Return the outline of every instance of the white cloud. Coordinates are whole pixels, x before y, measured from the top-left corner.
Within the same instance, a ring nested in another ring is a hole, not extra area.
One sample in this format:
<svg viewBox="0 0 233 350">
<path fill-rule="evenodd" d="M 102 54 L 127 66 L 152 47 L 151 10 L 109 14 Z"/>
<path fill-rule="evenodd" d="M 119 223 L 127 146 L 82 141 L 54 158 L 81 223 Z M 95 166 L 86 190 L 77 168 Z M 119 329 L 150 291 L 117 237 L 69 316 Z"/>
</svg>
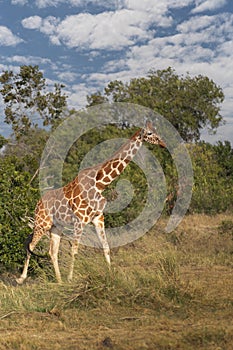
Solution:
<svg viewBox="0 0 233 350">
<path fill-rule="evenodd" d="M 22 24 L 24 28 L 29 29 L 33 29 L 41 31 L 44 34 L 49 36 L 50 38 L 51 43 L 55 45 L 59 45 L 60 43 L 59 39 L 56 34 L 57 28 L 57 26 L 60 21 L 59 19 L 53 16 L 49 16 L 44 19 L 38 16 L 32 16 L 22 20 Z"/>
<path fill-rule="evenodd" d="M 50 6 L 54 6 L 55 7 L 60 4 L 66 2 L 65 0 L 35 0 L 35 5 L 39 8 L 45 8 Z M 27 4 L 30 2 L 27 0 L 11 0 L 11 3 L 14 5 L 20 5 L 22 6 Z M 71 1 L 72 3 L 72 0 Z"/>
<path fill-rule="evenodd" d="M 84 84 L 74 84 L 71 89 L 71 90 L 67 92 L 68 96 L 68 103 L 71 108 L 77 109 L 77 110 L 85 107 L 87 103 L 86 96 L 91 94 L 92 93 L 96 92 L 96 88 L 90 87 L 83 83 Z"/>
<path fill-rule="evenodd" d="M 49 16 L 44 19 L 43 18 L 42 24 L 40 29 L 42 33 L 46 34 L 47 35 L 53 35 L 57 30 L 57 25 L 59 24 L 60 20 L 60 19 L 53 16 Z"/>
<path fill-rule="evenodd" d="M 200 74 L 214 80 L 216 84 L 220 85 L 223 89 L 225 96 L 225 100 L 221 109 L 223 117 L 228 117 L 226 126 L 221 127 L 220 131 L 222 135 L 213 136 L 213 140 L 218 139 L 229 139 L 233 142 L 233 125 L 228 122 L 232 120 L 233 100 L 232 96 L 233 86 L 233 62 L 232 58 L 233 46 L 232 35 L 233 37 L 233 15 L 225 15 L 205 16 L 197 16 L 177 26 L 178 33 L 167 37 L 156 37 L 149 40 L 142 45 L 134 45 L 130 47 L 124 57 L 119 60 L 112 60 L 106 63 L 101 72 L 91 74 L 88 76 L 83 77 L 89 85 L 93 86 L 104 87 L 109 82 L 116 79 L 126 81 L 133 77 L 146 75 L 149 69 L 164 69 L 170 66 L 174 68 L 178 74 L 186 74 L 188 71 L 192 77 Z"/>
<path fill-rule="evenodd" d="M 64 84 L 74 82 L 77 77 L 77 74 L 72 72 L 62 71 L 64 72 L 57 72 L 57 75 L 61 82 L 62 81 Z"/>
<path fill-rule="evenodd" d="M 52 66 L 54 65 L 50 59 L 46 58 L 39 57 L 33 56 L 26 56 L 14 55 L 16 56 L 7 57 L 5 62 L 16 63 L 20 65 L 48 65 L 48 64 Z"/>
<path fill-rule="evenodd" d="M 183 22 L 177 26 L 177 29 L 179 32 L 186 33 L 203 30 L 204 29 L 208 27 L 213 23 L 215 23 L 217 16 L 210 16 L 204 15 L 206 16 L 198 16 L 192 17 L 188 20 Z"/>
<path fill-rule="evenodd" d="M 232 60 L 233 46 L 233 40 L 228 40 L 230 41 L 224 42 L 221 46 L 220 45 L 218 49 L 219 55 L 231 57 Z"/>
<path fill-rule="evenodd" d="M 57 7 L 62 4 L 65 4 L 69 6 L 78 7 L 84 7 L 88 5 L 89 4 L 100 6 L 107 8 L 115 8 L 115 6 L 119 6 L 120 3 L 124 2 L 124 0 L 107 0 L 109 1 L 101 0 L 34 0 L 35 5 L 39 8 L 41 9 L 49 7 Z M 11 0 L 12 5 L 25 5 L 29 3 L 29 1 L 27 0 Z"/>
<path fill-rule="evenodd" d="M 23 27 L 27 29 L 39 29 L 41 26 L 42 22 L 42 18 L 38 16 L 30 16 L 30 17 L 23 19 L 21 23 L 22 23 Z"/>
<path fill-rule="evenodd" d="M 166 12 L 168 8 L 180 8 L 190 6 L 188 5 L 193 4 L 194 0 L 163 0 L 159 1 L 151 0 L 143 0 L 145 1 L 137 0 L 107 0 L 109 1 L 103 0 L 34 0 L 35 5 L 39 8 L 54 7 L 58 7 L 59 5 L 66 4 L 67 6 L 80 7 L 84 8 L 91 4 L 95 6 L 99 6 L 110 9 L 114 10 L 121 9 L 138 9 L 149 12 L 157 12 L 165 10 Z M 27 0 L 11 0 L 12 4 L 18 5 L 24 5 L 30 2 Z"/>
<path fill-rule="evenodd" d="M 192 10 L 192 13 L 198 13 L 206 11 L 210 10 L 209 11 L 218 9 L 224 6 L 227 2 L 227 0 L 196 0 L 195 3 L 196 3 L 196 7 Z"/>
<path fill-rule="evenodd" d="M 193 4 L 193 0 L 167 0 L 168 7 L 171 8 L 181 8 L 189 6 L 189 5 Z"/>
<path fill-rule="evenodd" d="M 215 50 L 220 43 L 226 42 L 232 39 L 233 33 L 233 14 L 224 14 L 209 16 L 197 16 L 193 17 L 177 26 L 177 29 L 185 38 L 186 43 L 190 45 L 192 43 L 197 42 L 200 46 L 204 43 L 208 44 L 211 43 L 215 43 Z"/>
<path fill-rule="evenodd" d="M 59 24 L 57 28 L 57 36 L 59 40 L 71 48 L 76 47 L 80 49 L 103 49 L 118 50 L 123 48 L 123 47 L 132 45 L 137 40 L 148 39 L 150 36 L 146 29 L 146 15 L 140 12 L 127 10 L 122 10 L 114 12 L 104 12 L 97 15 L 93 15 L 86 13 L 76 15 L 68 17 Z"/>
<path fill-rule="evenodd" d="M 0 26 L 0 46 L 14 46 L 22 42 L 23 42 L 23 40 L 17 36 L 13 34 L 11 30 L 4 26 Z"/>
<path fill-rule="evenodd" d="M 10 2 L 14 5 L 24 5 L 28 3 L 28 0 L 13 0 Z"/>
<path fill-rule="evenodd" d="M 121 0 L 115 1 L 111 0 L 108 4 L 114 7 L 115 11 L 107 11 L 96 14 L 85 12 L 68 16 L 62 20 L 53 16 L 49 16 L 43 19 L 38 16 L 34 16 L 26 18 L 22 21 L 22 25 L 26 28 L 39 30 L 49 37 L 51 43 L 55 45 L 64 45 L 70 48 L 76 48 L 79 50 L 98 50 L 102 49 L 115 50 L 120 50 L 125 47 L 129 47 L 139 42 L 151 39 L 154 34 L 155 30 L 151 30 L 152 27 L 168 27 L 172 25 L 173 19 L 169 14 L 169 9 L 184 7 L 193 4 L 193 0 L 170 0 L 163 0 L 159 2 L 152 0 Z M 178 26 L 178 32 L 186 32 L 196 30 L 203 30 L 208 27 L 215 19 L 210 16 L 202 16 L 201 18 L 197 17 L 183 23 Z M 84 2 L 81 0 L 70 0 L 65 2 L 73 6 L 83 6 L 91 3 L 97 5 L 103 5 L 107 3 L 101 0 L 91 0 Z M 64 2 L 64 0 L 36 0 L 37 7 L 56 6 Z M 196 0 L 197 9 L 206 3 L 206 1 L 201 3 Z M 200 41 L 200 35 L 193 36 L 192 40 Z M 217 0 L 222 3 L 223 0 Z"/>
<path fill-rule="evenodd" d="M 40 8 L 44 8 L 52 6 L 56 7 L 58 5 L 63 2 L 65 1 L 62 0 L 36 0 L 35 2 L 37 7 Z"/>
<path fill-rule="evenodd" d="M 63 44 L 70 48 L 77 48 L 80 50 L 86 49 L 99 50 L 97 49 L 120 50 L 127 46 L 131 46 L 138 41 L 147 40 L 151 38 L 153 34 L 149 29 L 151 24 L 165 27 L 171 25 L 172 21 L 171 17 L 165 15 L 167 6 L 155 6 L 151 0 L 147 0 L 148 7 L 141 6 L 139 2 L 134 4 L 134 8 L 129 4 L 130 9 L 122 9 L 115 11 L 106 11 L 95 15 L 88 13 L 82 13 L 75 15 L 68 16 L 63 20 L 50 16 L 44 19 L 38 16 L 29 17 L 22 20 L 22 25 L 28 29 L 37 29 L 49 36 L 51 42 L 56 45 Z"/>
</svg>

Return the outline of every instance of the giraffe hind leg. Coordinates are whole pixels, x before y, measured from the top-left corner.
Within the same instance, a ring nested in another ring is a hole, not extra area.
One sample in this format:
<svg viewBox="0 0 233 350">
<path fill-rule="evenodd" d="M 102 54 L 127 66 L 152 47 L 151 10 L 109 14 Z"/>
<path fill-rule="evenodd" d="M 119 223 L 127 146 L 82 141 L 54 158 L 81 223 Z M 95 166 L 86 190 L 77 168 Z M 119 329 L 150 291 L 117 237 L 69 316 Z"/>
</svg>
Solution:
<svg viewBox="0 0 233 350">
<path fill-rule="evenodd" d="M 71 282 L 73 278 L 74 265 L 75 261 L 75 255 L 77 255 L 78 251 L 79 243 L 79 239 L 74 239 L 70 242 L 71 244 L 71 260 L 69 270 L 68 276 L 67 278 L 68 282 Z"/>
<path fill-rule="evenodd" d="M 97 235 L 102 245 L 105 257 L 106 260 L 109 267 L 109 269 L 111 264 L 110 257 L 110 250 L 108 242 L 106 236 L 104 224 L 104 217 L 101 213 L 101 215 L 95 217 L 92 221 L 95 227 Z"/>
<path fill-rule="evenodd" d="M 33 252 L 30 248 L 30 243 L 32 242 L 33 238 L 33 233 L 31 233 L 27 238 L 25 241 L 25 247 L 26 251 L 32 255 L 42 258 L 46 257 L 42 255 L 39 255 Z"/>
<path fill-rule="evenodd" d="M 67 278 L 69 283 L 70 282 L 71 282 L 73 278 L 73 274 L 75 261 L 75 256 L 77 255 L 78 251 L 79 244 L 82 236 L 83 228 L 84 224 L 82 222 L 76 221 L 74 224 L 74 234 L 73 238 L 70 243 L 71 243 L 71 259 L 68 276 Z"/>
<path fill-rule="evenodd" d="M 19 284 L 23 284 L 23 283 L 27 277 L 27 273 L 30 259 L 31 255 L 29 252 L 27 252 L 27 256 L 25 261 L 23 271 L 20 277 L 18 278 L 16 278 L 16 282 Z"/>
<path fill-rule="evenodd" d="M 33 251 L 36 245 L 44 234 L 45 234 L 45 231 L 43 230 L 34 229 L 34 232 L 28 236 L 28 237 L 25 242 L 25 247 L 27 252 L 27 256 L 25 261 L 23 271 L 20 277 L 16 279 L 16 281 L 18 284 L 22 284 L 25 280 L 27 277 L 28 269 L 31 255 L 38 255 L 34 253 L 33 252 Z"/>
</svg>

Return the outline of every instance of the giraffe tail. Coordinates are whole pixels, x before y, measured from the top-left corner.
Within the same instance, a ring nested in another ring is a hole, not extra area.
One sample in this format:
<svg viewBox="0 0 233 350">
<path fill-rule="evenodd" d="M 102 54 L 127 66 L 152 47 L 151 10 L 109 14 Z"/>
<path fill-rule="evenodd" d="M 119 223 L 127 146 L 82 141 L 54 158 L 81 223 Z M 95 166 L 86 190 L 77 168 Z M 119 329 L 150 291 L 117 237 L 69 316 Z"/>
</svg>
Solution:
<svg viewBox="0 0 233 350">
<path fill-rule="evenodd" d="M 33 233 L 29 234 L 29 235 L 25 241 L 25 248 L 28 253 L 34 256 L 41 258 L 45 258 L 48 256 L 46 255 L 40 255 L 33 252 L 30 248 L 30 244 L 32 241 L 33 237 Z"/>
</svg>

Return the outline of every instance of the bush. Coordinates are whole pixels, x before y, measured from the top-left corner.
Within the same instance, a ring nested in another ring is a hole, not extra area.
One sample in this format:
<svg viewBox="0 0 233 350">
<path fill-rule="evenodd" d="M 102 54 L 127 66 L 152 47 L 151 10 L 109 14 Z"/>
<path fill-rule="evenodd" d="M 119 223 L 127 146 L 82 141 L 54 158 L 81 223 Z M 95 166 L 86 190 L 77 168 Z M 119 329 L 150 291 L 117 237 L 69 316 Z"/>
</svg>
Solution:
<svg viewBox="0 0 233 350">
<path fill-rule="evenodd" d="M 190 207 L 190 211 L 199 213 L 202 212 L 208 214 L 220 213 L 233 208 L 233 182 L 232 173 L 230 176 L 226 176 L 225 169 L 222 158 L 220 163 L 213 146 L 203 143 L 200 144 L 190 145 L 189 148 L 190 153 L 193 164 L 194 179 L 194 183 L 192 199 Z M 233 162 L 233 158 L 232 156 L 231 162 Z"/>
<path fill-rule="evenodd" d="M 23 221 L 24 217 L 33 215 L 34 208 L 38 197 L 38 190 L 34 188 L 30 185 L 30 180 L 31 176 L 28 172 L 22 171 L 21 167 L 16 158 L 5 157 L 0 159 L 0 176 L 1 180 L 0 185 L 1 200 L 0 213 L 0 263 L 7 269 L 16 269 L 22 266 L 22 262 L 25 258 L 24 241 L 31 230 L 27 225 L 27 221 Z"/>
</svg>

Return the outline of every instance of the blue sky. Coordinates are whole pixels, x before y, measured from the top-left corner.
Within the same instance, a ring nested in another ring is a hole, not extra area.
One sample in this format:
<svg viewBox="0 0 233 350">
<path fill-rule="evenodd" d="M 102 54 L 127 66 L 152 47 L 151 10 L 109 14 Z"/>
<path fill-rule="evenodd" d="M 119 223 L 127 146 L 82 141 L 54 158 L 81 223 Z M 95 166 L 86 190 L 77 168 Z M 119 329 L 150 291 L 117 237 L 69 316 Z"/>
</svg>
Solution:
<svg viewBox="0 0 233 350">
<path fill-rule="evenodd" d="M 107 0 L 0 0 L 0 72 L 10 69 L 17 72 L 21 65 L 38 65 L 51 87 L 56 82 L 65 83 L 69 106 L 78 109 L 86 105 L 86 95 L 104 88 L 109 81 L 116 79 L 127 81 L 131 78 L 146 75 L 149 69 L 164 69 L 170 66 L 175 69 L 178 74 L 185 74 L 189 72 L 191 76 L 200 74 L 205 75 L 212 79 L 223 88 L 225 99 L 221 112 L 226 122 L 225 126 L 220 127 L 216 136 L 208 136 L 204 133 L 205 139 L 212 142 L 216 140 L 229 140 L 233 143 L 233 0 Z M 1 113 L 0 122 L 0 133 L 7 134 L 7 129 Z M 0 111 L 4 106 L 0 100 Z"/>
</svg>

